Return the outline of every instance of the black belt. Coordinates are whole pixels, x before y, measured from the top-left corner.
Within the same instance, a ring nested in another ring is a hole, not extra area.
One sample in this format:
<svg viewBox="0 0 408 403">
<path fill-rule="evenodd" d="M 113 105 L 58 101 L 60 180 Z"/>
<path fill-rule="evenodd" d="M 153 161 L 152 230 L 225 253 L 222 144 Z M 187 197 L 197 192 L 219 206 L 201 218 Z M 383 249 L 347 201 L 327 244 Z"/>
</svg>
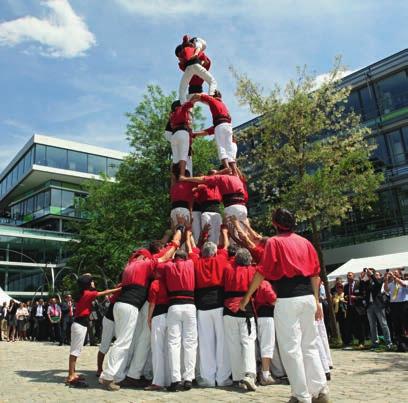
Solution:
<svg viewBox="0 0 408 403">
<path fill-rule="evenodd" d="M 215 127 L 220 124 L 225 123 L 231 123 L 231 117 L 229 116 L 221 115 L 213 118 L 213 126 Z"/>
<path fill-rule="evenodd" d="M 190 128 L 188 126 L 184 125 L 179 125 L 181 126 L 177 126 L 173 128 L 172 127 L 173 134 L 178 131 L 183 130 L 188 131 L 186 132 L 190 132 Z"/>
<path fill-rule="evenodd" d="M 202 310 L 209 310 L 223 307 L 224 296 L 223 287 L 221 286 L 212 286 L 210 287 L 200 288 L 195 290 L 195 300 L 197 309 Z"/>
<path fill-rule="evenodd" d="M 179 200 L 181 201 L 176 201 L 171 203 L 171 209 L 180 208 L 184 208 L 189 209 L 189 202 Z"/>
<path fill-rule="evenodd" d="M 245 202 L 243 193 L 238 192 L 234 193 L 224 194 L 222 198 L 223 200 L 224 207 L 228 207 L 232 205 L 240 204 L 241 205 L 245 205 Z"/>
<path fill-rule="evenodd" d="M 279 280 L 273 281 L 273 286 L 278 298 L 288 298 L 309 295 L 313 295 L 313 291 L 311 283 L 310 277 L 296 276 L 291 278 L 283 277 Z"/>
<path fill-rule="evenodd" d="M 110 305 L 109 305 L 105 314 L 105 317 L 110 320 L 113 321 L 114 321 L 113 311 L 114 303 L 110 303 Z"/>
<path fill-rule="evenodd" d="M 211 212 L 220 213 L 220 202 L 217 200 L 208 200 L 206 201 L 201 203 L 201 211 L 204 212 Z"/>
<path fill-rule="evenodd" d="M 263 305 L 258 308 L 257 313 L 258 318 L 263 317 L 274 317 L 274 306 L 272 305 Z"/>
<path fill-rule="evenodd" d="M 87 316 L 81 316 L 79 317 L 75 317 L 73 321 L 85 327 L 88 327 L 89 323 L 89 317 Z"/>
<path fill-rule="evenodd" d="M 193 211 L 201 212 L 202 210 L 201 204 L 194 202 L 193 205 Z"/>
<path fill-rule="evenodd" d="M 186 67 L 196 64 L 201 64 L 201 62 L 197 56 L 195 57 L 194 57 L 187 61 L 185 64 Z"/>
<path fill-rule="evenodd" d="M 203 92 L 203 88 L 202 85 L 189 85 L 188 92 L 190 94 L 198 94 Z"/>
<path fill-rule="evenodd" d="M 237 297 L 241 297 L 245 295 L 246 293 L 246 291 L 226 291 L 228 292 L 224 292 L 224 300 L 227 299 Z"/>
<path fill-rule="evenodd" d="M 194 298 L 194 291 L 186 290 L 178 290 L 174 291 L 170 291 L 168 292 L 168 296 L 171 297 L 183 296 L 192 297 Z"/>
</svg>

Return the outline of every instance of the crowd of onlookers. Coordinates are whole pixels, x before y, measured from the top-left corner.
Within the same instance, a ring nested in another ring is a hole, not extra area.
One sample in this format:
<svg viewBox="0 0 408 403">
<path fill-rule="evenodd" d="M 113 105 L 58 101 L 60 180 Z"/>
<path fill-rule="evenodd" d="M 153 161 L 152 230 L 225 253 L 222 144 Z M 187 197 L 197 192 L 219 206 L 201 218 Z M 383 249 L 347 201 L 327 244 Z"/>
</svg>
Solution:
<svg viewBox="0 0 408 403">
<path fill-rule="evenodd" d="M 386 348 L 391 350 L 395 345 L 400 352 L 408 351 L 408 273 L 404 273 L 404 268 L 391 271 L 387 270 L 384 274 L 372 268 L 365 268 L 358 276 L 349 271 L 345 283 L 341 278 L 337 278 L 335 284 L 331 289 L 332 301 L 337 324 L 344 348 L 350 349 L 353 339 L 358 340 L 358 348 L 364 348 L 366 339 L 370 338 L 372 350 L 380 347 L 380 340 L 384 343 Z M 322 298 L 327 311 L 327 301 L 323 296 Z M 331 328 L 327 324 L 327 329 Z"/>
<path fill-rule="evenodd" d="M 41 298 L 35 301 L 19 302 L 11 300 L 2 304 L 0 312 L 0 341 L 49 341 L 61 345 L 66 344 L 70 344 L 70 332 L 71 326 L 74 320 L 75 304 L 71 295 L 66 295 L 62 302 L 59 297 L 50 298 L 47 302 Z M 103 302 L 95 301 L 90 318 L 87 339 L 87 343 L 94 345 L 98 343 L 101 335 L 102 327 L 102 319 L 109 303 L 104 301 Z"/>
</svg>

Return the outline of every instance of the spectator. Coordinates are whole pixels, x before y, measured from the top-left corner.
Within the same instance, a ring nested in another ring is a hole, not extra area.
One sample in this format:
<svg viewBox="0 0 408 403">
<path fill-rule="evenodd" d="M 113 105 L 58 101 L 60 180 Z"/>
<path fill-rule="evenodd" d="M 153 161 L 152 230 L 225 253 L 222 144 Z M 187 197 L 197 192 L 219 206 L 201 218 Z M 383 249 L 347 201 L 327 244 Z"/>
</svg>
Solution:
<svg viewBox="0 0 408 403">
<path fill-rule="evenodd" d="M 50 341 L 53 343 L 57 341 L 62 346 L 61 333 L 61 329 L 60 324 L 62 315 L 60 306 L 58 305 L 55 297 L 50 299 L 50 303 L 47 310 L 47 314 L 50 325 Z"/>
<path fill-rule="evenodd" d="M 33 322 L 31 314 L 32 314 L 32 310 L 33 306 L 32 301 L 28 300 L 26 304 L 27 306 L 27 310 L 29 315 L 26 321 L 26 332 L 27 338 L 29 341 L 32 337 L 33 327 Z"/>
<path fill-rule="evenodd" d="M 366 314 L 365 308 L 363 303 L 364 299 L 363 291 L 360 287 L 360 282 L 354 280 L 354 273 L 350 272 L 347 275 L 347 282 L 344 286 L 344 297 L 347 307 L 343 342 L 345 349 L 351 349 L 351 343 L 353 339 L 353 336 L 358 339 L 359 346 L 360 350 L 364 348 L 364 317 Z"/>
<path fill-rule="evenodd" d="M 408 312 L 408 281 L 402 280 L 400 271 L 394 271 L 387 274 L 384 279 L 384 288 L 385 292 L 389 293 L 390 297 L 391 318 L 395 337 L 394 341 L 397 343 L 398 351 L 403 352 L 408 351 L 408 347 L 406 343 L 407 318 Z"/>
<path fill-rule="evenodd" d="M 29 315 L 26 304 L 25 303 L 21 303 L 16 311 L 16 315 L 18 335 L 18 338 L 20 341 L 27 340 L 26 331 L 27 327 L 26 326 L 26 322 L 28 321 Z"/>
<path fill-rule="evenodd" d="M 44 300 L 40 299 L 37 304 L 32 310 L 34 322 L 33 336 L 37 341 L 46 339 L 45 338 L 46 326 L 47 325 L 46 320 L 47 311 L 44 305 Z"/>
<path fill-rule="evenodd" d="M 74 314 L 75 308 L 72 297 L 69 293 L 65 298 L 65 300 L 61 306 L 62 318 L 61 325 L 62 323 L 61 342 L 64 344 L 70 344 L 70 338 L 71 328 L 74 318 Z"/>
<path fill-rule="evenodd" d="M 380 273 L 375 271 L 375 269 L 370 268 L 363 272 L 362 278 L 365 291 L 364 291 L 367 310 L 367 314 L 369 323 L 372 345 L 372 349 L 376 349 L 379 345 L 377 320 L 380 325 L 387 349 L 391 349 L 392 345 L 390 333 L 387 323 L 385 311 L 385 304 L 384 295 L 381 291 L 383 282 Z"/>
<path fill-rule="evenodd" d="M 334 296 L 333 294 L 332 300 L 334 311 L 336 319 L 342 340 L 344 341 L 347 337 L 345 334 L 346 328 L 345 324 L 346 316 L 347 306 L 346 302 L 344 298 L 344 287 L 341 282 L 336 284 L 335 289 Z"/>
<path fill-rule="evenodd" d="M 17 336 L 17 325 L 16 312 L 18 308 L 18 307 L 14 300 L 10 300 L 9 306 L 8 309 L 8 321 L 9 337 L 9 341 L 10 341 L 14 342 Z"/>
<path fill-rule="evenodd" d="M 9 340 L 8 335 L 8 324 L 7 320 L 8 314 L 7 303 L 3 302 L 0 313 L 0 340 L 8 341 Z"/>
</svg>

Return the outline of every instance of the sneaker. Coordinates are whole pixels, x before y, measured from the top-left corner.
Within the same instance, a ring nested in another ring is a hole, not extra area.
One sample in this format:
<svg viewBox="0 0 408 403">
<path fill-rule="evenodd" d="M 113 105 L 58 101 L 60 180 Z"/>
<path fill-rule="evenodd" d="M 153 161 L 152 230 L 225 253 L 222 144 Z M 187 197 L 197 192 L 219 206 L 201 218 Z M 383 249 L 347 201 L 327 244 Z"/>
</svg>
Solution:
<svg viewBox="0 0 408 403">
<path fill-rule="evenodd" d="M 283 377 L 278 377 L 276 378 L 276 382 L 279 384 L 286 385 L 290 385 L 290 384 L 289 380 L 287 376 L 281 376 Z"/>
<path fill-rule="evenodd" d="M 240 381 L 233 381 L 233 382 L 232 386 L 239 389 L 247 390 L 247 388 L 245 384 L 244 384 Z"/>
<path fill-rule="evenodd" d="M 187 391 L 192 389 L 192 382 L 190 381 L 185 381 L 183 387 L 183 389 Z"/>
<path fill-rule="evenodd" d="M 120 390 L 120 386 L 117 384 L 112 380 L 108 380 L 101 378 L 99 378 L 99 383 L 104 386 L 107 390 L 112 391 L 116 391 Z"/>
<path fill-rule="evenodd" d="M 248 390 L 252 391 L 256 391 L 257 389 L 257 387 L 255 383 L 255 379 L 249 374 L 246 374 L 242 381 L 247 387 Z"/>
<path fill-rule="evenodd" d="M 176 391 L 180 390 L 180 382 L 172 382 L 168 388 L 167 386 L 167 391 L 172 392 L 178 392 Z"/>
<path fill-rule="evenodd" d="M 262 375 L 260 377 L 259 381 L 260 385 L 265 386 L 271 385 L 276 383 L 270 374 L 269 374 L 267 378 L 263 378 L 265 377 Z"/>
<path fill-rule="evenodd" d="M 145 379 L 136 379 L 129 377 L 127 377 L 119 383 L 119 386 L 127 388 L 144 388 L 150 385 L 150 382 Z"/>
</svg>

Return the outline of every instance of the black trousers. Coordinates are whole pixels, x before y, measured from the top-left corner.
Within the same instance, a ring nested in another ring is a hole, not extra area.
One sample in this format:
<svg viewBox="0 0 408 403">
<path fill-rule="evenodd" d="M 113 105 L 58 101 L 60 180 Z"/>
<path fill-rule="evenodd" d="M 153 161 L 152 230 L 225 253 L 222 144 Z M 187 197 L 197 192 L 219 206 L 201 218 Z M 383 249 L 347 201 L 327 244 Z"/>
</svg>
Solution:
<svg viewBox="0 0 408 403">
<path fill-rule="evenodd" d="M 405 340 L 405 333 L 408 329 L 408 302 L 395 302 L 390 304 L 391 312 L 391 316 L 392 326 L 394 335 L 394 342 L 399 344 Z"/>
<path fill-rule="evenodd" d="M 34 322 L 33 337 L 37 340 L 42 340 L 46 339 L 47 335 L 46 336 L 47 330 L 47 320 L 43 317 L 36 317 L 34 318 Z"/>
<path fill-rule="evenodd" d="M 347 307 L 346 319 L 345 321 L 344 336 L 343 343 L 347 346 L 351 344 L 353 337 L 357 339 L 360 344 L 364 344 L 365 338 L 365 321 L 364 316 L 359 312 L 360 308 L 357 308 L 353 305 Z"/>
<path fill-rule="evenodd" d="M 62 321 L 61 336 L 61 342 L 63 343 L 70 344 L 71 338 L 71 327 L 73 322 L 73 318 L 67 317 L 63 317 Z"/>
<path fill-rule="evenodd" d="M 57 342 L 61 343 L 61 329 L 60 322 L 55 323 L 51 322 L 50 325 L 50 341 L 53 342 Z"/>
</svg>

